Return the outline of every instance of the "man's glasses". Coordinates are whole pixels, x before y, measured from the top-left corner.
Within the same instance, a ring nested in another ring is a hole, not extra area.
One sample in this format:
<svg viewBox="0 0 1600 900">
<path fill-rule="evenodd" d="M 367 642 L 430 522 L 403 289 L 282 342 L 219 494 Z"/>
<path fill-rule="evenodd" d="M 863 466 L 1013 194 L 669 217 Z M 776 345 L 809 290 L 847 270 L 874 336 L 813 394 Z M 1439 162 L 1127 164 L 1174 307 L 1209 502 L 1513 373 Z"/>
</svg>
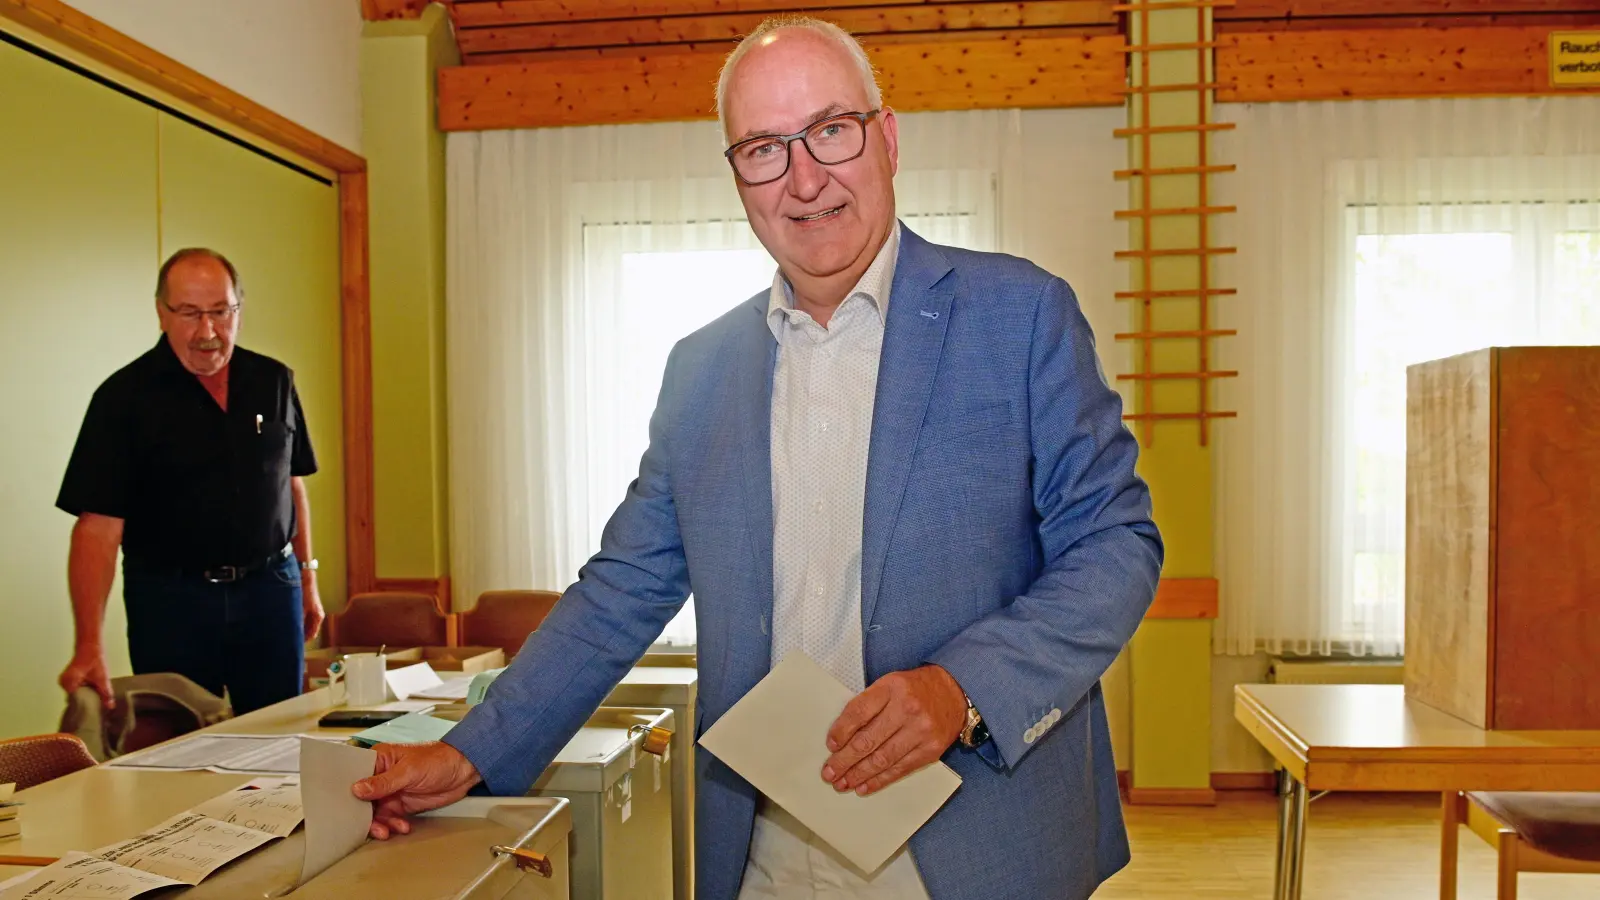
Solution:
<svg viewBox="0 0 1600 900">
<path fill-rule="evenodd" d="M 835 165 L 855 159 L 864 151 L 866 140 L 866 123 L 881 111 L 872 110 L 864 113 L 855 112 L 839 114 L 822 119 L 791 135 L 760 135 L 736 143 L 724 151 L 737 176 L 745 183 L 752 186 L 771 182 L 783 177 L 790 167 L 793 141 L 801 141 L 815 160 L 822 165 Z"/>
<path fill-rule="evenodd" d="M 186 322 L 192 324 L 198 324 L 204 317 L 209 317 L 214 325 L 222 325 L 230 322 L 240 309 L 240 304 L 234 304 L 218 309 L 203 310 L 198 308 L 186 306 L 175 308 L 163 301 L 163 305 L 171 312 Z"/>
</svg>

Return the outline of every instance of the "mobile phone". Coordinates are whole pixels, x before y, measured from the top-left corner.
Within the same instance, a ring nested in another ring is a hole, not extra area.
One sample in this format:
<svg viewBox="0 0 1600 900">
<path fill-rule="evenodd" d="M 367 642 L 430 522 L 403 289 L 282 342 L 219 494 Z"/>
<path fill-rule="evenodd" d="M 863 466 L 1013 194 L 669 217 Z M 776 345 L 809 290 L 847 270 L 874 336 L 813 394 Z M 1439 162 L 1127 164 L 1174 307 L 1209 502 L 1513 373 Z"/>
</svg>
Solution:
<svg viewBox="0 0 1600 900">
<path fill-rule="evenodd" d="M 319 718 L 318 724 L 323 727 L 344 728 L 367 728 L 376 726 L 407 714 L 407 711 L 391 710 L 336 709 Z"/>
</svg>

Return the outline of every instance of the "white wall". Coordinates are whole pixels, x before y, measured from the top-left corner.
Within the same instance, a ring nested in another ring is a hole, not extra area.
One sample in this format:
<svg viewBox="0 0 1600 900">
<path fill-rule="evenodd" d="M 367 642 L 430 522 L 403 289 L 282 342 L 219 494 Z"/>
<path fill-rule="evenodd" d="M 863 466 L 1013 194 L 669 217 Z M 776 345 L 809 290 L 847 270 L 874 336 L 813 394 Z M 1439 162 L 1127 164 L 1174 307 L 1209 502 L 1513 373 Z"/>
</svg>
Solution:
<svg viewBox="0 0 1600 900">
<path fill-rule="evenodd" d="M 66 0 L 72 6 L 345 148 L 360 152 L 361 120 L 359 57 L 362 22 L 358 0 Z"/>
</svg>

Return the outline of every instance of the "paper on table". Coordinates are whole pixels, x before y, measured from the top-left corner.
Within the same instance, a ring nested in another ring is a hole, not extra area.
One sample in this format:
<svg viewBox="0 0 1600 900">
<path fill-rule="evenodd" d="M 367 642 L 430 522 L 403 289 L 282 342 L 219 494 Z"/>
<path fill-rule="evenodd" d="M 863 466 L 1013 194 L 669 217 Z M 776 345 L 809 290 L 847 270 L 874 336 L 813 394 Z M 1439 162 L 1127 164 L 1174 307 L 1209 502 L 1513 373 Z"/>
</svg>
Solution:
<svg viewBox="0 0 1600 900">
<path fill-rule="evenodd" d="M 179 886 L 181 882 L 150 873 L 143 872 L 79 852 L 70 852 L 54 863 L 24 877 L 19 884 L 15 879 L 0 886 L 0 900 L 43 900 L 48 897 L 63 900 L 124 900 L 157 888 Z"/>
<path fill-rule="evenodd" d="M 449 700 L 458 701 L 467 699 L 470 686 L 475 676 L 466 675 L 451 678 L 434 687 L 417 691 L 411 694 L 413 699 Z"/>
<path fill-rule="evenodd" d="M 355 798 L 350 789 L 355 782 L 374 773 L 376 765 L 376 751 L 343 744 L 306 739 L 301 742 L 300 779 L 305 816 L 305 842 L 306 854 L 298 884 L 303 884 L 360 846 L 366 840 L 372 817 L 372 804 Z"/>
<path fill-rule="evenodd" d="M 791 653 L 701 737 L 700 744 L 820 837 L 866 874 L 876 871 L 938 810 L 960 785 L 960 777 L 941 761 L 933 763 L 868 796 L 839 792 L 821 779 L 821 771 L 830 754 L 825 743 L 827 732 L 854 694 L 803 653 Z"/>
<path fill-rule="evenodd" d="M 388 688 L 397 700 L 405 701 L 419 691 L 437 687 L 443 683 L 441 679 L 428 663 L 421 662 L 416 664 L 386 671 L 385 677 Z"/>
<path fill-rule="evenodd" d="M 457 722 L 420 713 L 411 713 L 353 734 L 351 739 L 370 745 L 381 743 L 420 743 L 439 740 L 453 728 Z"/>
<path fill-rule="evenodd" d="M 220 795 L 193 808 L 192 812 L 208 816 L 219 821 L 235 824 L 277 836 L 288 836 L 303 819 L 303 810 L 299 785 L 280 783 L 275 785 L 258 787 L 249 786 Z"/>
<path fill-rule="evenodd" d="M 174 741 L 113 759 L 105 765 L 117 768 L 186 771 L 204 770 L 227 774 L 289 774 L 297 771 L 299 760 L 299 737 L 292 735 L 193 734 Z"/>
<path fill-rule="evenodd" d="M 192 885 L 199 883 L 214 870 L 263 844 L 275 839 L 276 835 L 191 812 L 178 815 L 133 838 L 91 851 L 92 856 L 128 867 L 159 875 Z"/>
</svg>

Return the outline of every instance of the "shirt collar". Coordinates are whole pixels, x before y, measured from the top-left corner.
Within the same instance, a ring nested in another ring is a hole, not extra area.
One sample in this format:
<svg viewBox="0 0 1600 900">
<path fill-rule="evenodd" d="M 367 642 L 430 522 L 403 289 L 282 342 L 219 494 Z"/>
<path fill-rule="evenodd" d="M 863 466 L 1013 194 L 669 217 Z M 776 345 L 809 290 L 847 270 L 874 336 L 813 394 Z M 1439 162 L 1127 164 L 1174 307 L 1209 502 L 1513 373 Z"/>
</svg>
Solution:
<svg viewBox="0 0 1600 900">
<path fill-rule="evenodd" d="M 901 225 L 897 220 L 886 241 L 856 285 L 846 296 L 845 301 L 858 294 L 865 296 L 879 315 L 881 320 L 885 321 L 899 251 Z M 782 321 L 796 314 L 794 307 L 792 287 L 780 269 L 775 275 L 769 298 L 767 321 L 775 337 L 779 337 Z"/>
</svg>

